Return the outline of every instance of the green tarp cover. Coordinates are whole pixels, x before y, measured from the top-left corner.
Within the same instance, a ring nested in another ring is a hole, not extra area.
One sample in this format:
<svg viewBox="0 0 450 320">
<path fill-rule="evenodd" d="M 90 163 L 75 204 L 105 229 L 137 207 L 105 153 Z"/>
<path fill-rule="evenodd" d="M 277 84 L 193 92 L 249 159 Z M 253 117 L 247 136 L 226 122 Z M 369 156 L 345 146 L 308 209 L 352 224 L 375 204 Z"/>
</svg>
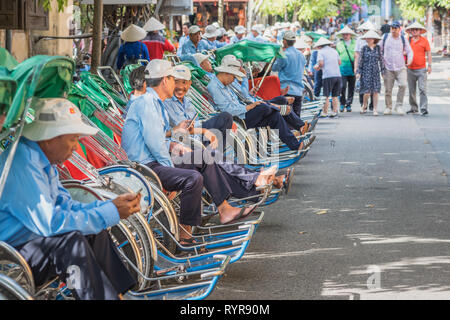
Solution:
<svg viewBox="0 0 450 320">
<path fill-rule="evenodd" d="M 280 44 L 264 43 L 248 40 L 244 40 L 236 43 L 232 45 L 228 45 L 221 48 L 217 49 L 215 54 L 216 60 L 219 63 L 225 55 L 233 55 L 245 62 L 250 62 L 254 61 L 263 62 L 270 62 L 273 57 L 285 57 Z"/>
<path fill-rule="evenodd" d="M 1 47 L 0 48 L 0 66 L 2 66 L 9 70 L 11 70 L 13 69 L 19 64 L 15 59 L 5 48 Z"/>
<path fill-rule="evenodd" d="M 75 67 L 74 61 L 70 58 L 59 56 L 50 56 L 38 55 L 30 58 L 19 64 L 11 71 L 10 76 L 17 82 L 18 86 L 15 96 L 3 126 L 7 128 L 15 124 L 20 118 L 24 111 L 27 99 L 32 97 L 45 98 L 65 97 L 69 90 L 72 82 L 72 78 Z"/>
<path fill-rule="evenodd" d="M 81 82 L 87 87 L 91 88 L 91 91 L 96 93 L 96 95 L 100 95 L 107 99 L 106 95 L 101 91 L 104 90 L 106 94 L 110 96 L 113 100 L 121 106 L 125 106 L 127 103 L 123 98 L 113 92 L 113 87 L 104 80 L 99 76 L 88 72 L 82 72 L 80 75 Z"/>
<path fill-rule="evenodd" d="M 17 87 L 17 82 L 12 78 L 6 75 L 2 74 L 1 70 L 0 73 L 0 115 L 6 114 L 8 111 L 12 103 Z"/>
<path fill-rule="evenodd" d="M 328 40 L 328 36 L 326 35 L 321 34 L 313 32 L 306 32 L 305 35 L 311 38 L 315 42 L 321 37 L 327 38 Z"/>
<path fill-rule="evenodd" d="M 120 70 L 120 74 L 122 77 L 124 88 L 126 91 L 128 95 L 134 90 L 131 85 L 129 81 L 129 77 L 131 72 L 135 69 L 143 65 L 139 64 L 129 64 Z"/>
</svg>

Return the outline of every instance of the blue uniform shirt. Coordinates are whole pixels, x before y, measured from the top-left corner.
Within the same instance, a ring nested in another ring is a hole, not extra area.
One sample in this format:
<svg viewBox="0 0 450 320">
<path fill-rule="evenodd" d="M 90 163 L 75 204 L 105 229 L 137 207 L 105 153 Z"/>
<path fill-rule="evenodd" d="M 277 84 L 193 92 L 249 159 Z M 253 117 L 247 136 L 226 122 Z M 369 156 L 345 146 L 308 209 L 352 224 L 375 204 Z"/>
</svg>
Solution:
<svg viewBox="0 0 450 320">
<path fill-rule="evenodd" d="M 180 37 L 177 51 L 177 55 L 181 55 L 181 49 L 184 43 L 188 40 L 190 40 L 188 36 L 184 35 L 181 37 Z"/>
<path fill-rule="evenodd" d="M 278 74 L 282 88 L 289 86 L 288 94 L 296 96 L 302 96 L 304 91 L 303 78 L 304 69 L 306 64 L 306 60 L 302 53 L 298 50 L 292 46 L 284 50 L 286 57 L 284 58 L 277 58 L 272 68 L 273 71 L 278 71 Z"/>
<path fill-rule="evenodd" d="M 110 201 L 97 201 L 87 204 L 74 201 L 67 190 L 61 185 L 56 167 L 51 164 L 37 142 L 32 141 L 22 137 L 19 142 L 11 169 L 8 176 L 3 194 L 0 200 L 0 240 L 16 247 L 27 242 L 40 237 L 49 237 L 73 231 L 80 231 L 83 235 L 96 234 L 109 227 L 116 225 L 120 220 L 119 214 L 114 204 Z M 4 167 L 10 148 L 0 155 L 0 173 Z"/>
<path fill-rule="evenodd" d="M 248 40 L 250 40 L 265 43 L 263 42 L 267 42 L 266 40 L 259 35 L 256 37 L 254 37 L 253 33 L 249 33 L 246 38 Z"/>
<path fill-rule="evenodd" d="M 148 88 L 146 94 L 140 96 L 131 102 L 122 132 L 122 146 L 130 160 L 143 164 L 155 161 L 165 166 L 173 166 L 169 151 L 170 141 L 165 137 L 166 131 L 170 130 L 170 126 L 168 116 L 164 108 L 163 103 L 153 88 Z"/>
<path fill-rule="evenodd" d="M 170 126 L 173 127 L 177 125 L 181 122 L 185 120 L 192 120 L 196 116 L 196 112 L 189 98 L 185 96 L 182 103 L 175 95 L 173 97 L 165 100 L 164 102 L 165 108 L 168 114 Z M 197 125 L 198 120 L 196 119 L 195 123 Z"/>
<path fill-rule="evenodd" d="M 213 99 L 215 105 L 219 110 L 223 112 L 227 112 L 234 116 L 237 116 L 242 119 L 245 119 L 245 115 L 247 111 L 245 105 L 240 102 L 236 94 L 227 86 L 223 85 L 220 81 L 215 75 L 211 75 L 210 78 L 211 79 L 207 87 L 209 93 Z"/>
</svg>

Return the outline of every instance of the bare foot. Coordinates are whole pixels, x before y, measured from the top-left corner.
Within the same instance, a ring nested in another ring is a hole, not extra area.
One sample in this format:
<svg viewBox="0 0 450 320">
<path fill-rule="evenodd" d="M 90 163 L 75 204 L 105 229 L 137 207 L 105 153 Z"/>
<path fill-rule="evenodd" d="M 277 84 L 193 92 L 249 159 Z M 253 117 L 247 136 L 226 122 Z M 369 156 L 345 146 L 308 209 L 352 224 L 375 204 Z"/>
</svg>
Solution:
<svg viewBox="0 0 450 320">
<path fill-rule="evenodd" d="M 283 186 L 283 180 L 285 179 L 286 175 L 283 175 L 275 177 L 273 184 L 274 187 L 278 189 L 281 189 Z"/>
</svg>

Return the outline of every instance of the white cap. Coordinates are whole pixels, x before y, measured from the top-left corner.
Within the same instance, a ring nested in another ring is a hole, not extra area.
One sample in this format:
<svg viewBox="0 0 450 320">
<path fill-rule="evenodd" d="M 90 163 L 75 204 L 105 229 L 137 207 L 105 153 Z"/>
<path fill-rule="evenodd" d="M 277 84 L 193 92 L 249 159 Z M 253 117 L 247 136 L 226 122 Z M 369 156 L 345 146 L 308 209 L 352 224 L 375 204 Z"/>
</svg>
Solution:
<svg viewBox="0 0 450 320">
<path fill-rule="evenodd" d="M 240 61 L 235 57 L 231 55 L 228 55 L 224 57 L 220 66 L 215 68 L 216 71 L 230 74 L 234 75 L 238 80 L 238 81 L 242 81 L 242 78 L 246 75 L 240 71 L 240 69 L 242 65 Z"/>
<path fill-rule="evenodd" d="M 209 58 L 209 56 L 201 53 L 197 53 L 193 54 L 193 56 L 199 65 L 205 60 Z"/>
<path fill-rule="evenodd" d="M 220 24 L 217 22 L 215 22 L 211 24 L 215 27 L 217 28 L 215 29 L 220 29 Z"/>
<path fill-rule="evenodd" d="M 121 35 L 121 39 L 127 42 L 134 42 L 139 41 L 145 38 L 147 34 L 147 32 L 142 28 L 136 25 L 132 24 L 126 28 L 122 33 Z"/>
<path fill-rule="evenodd" d="M 296 36 L 294 32 L 290 30 L 289 30 L 285 32 L 283 36 L 283 39 L 288 40 L 296 40 Z"/>
<path fill-rule="evenodd" d="M 201 31 L 200 27 L 196 25 L 192 25 L 188 30 L 189 35 L 190 34 L 194 34 Z"/>
<path fill-rule="evenodd" d="M 165 25 L 163 24 L 155 18 L 153 17 L 151 17 L 145 24 L 143 27 L 144 30 L 148 32 L 155 31 L 163 30 L 165 29 Z"/>
<path fill-rule="evenodd" d="M 191 80 L 191 73 L 189 69 L 186 65 L 180 64 L 178 65 L 177 65 L 173 68 L 175 73 L 175 78 L 178 79 L 187 80 Z"/>
<path fill-rule="evenodd" d="M 166 76 L 176 76 L 176 74 L 173 67 L 169 61 L 160 59 L 152 59 L 147 65 L 145 71 L 145 78 L 148 79 L 153 79 L 162 78 Z"/>
<path fill-rule="evenodd" d="M 245 34 L 246 32 L 246 30 L 244 26 L 239 25 L 235 27 L 234 32 L 237 34 Z"/>
<path fill-rule="evenodd" d="M 91 135 L 95 135 L 98 131 L 98 129 L 84 123 L 82 119 L 82 115 L 77 106 L 67 99 L 61 98 L 43 98 L 41 99 L 37 99 L 34 105 L 34 109 L 36 110 L 35 119 L 32 123 L 25 125 L 23 131 L 23 136 L 33 141 L 39 141 L 48 140 L 59 136 L 68 134 Z"/>
<path fill-rule="evenodd" d="M 213 25 L 209 25 L 205 28 L 205 32 L 202 37 L 207 39 L 209 38 L 218 37 L 220 35 L 220 31 Z"/>
</svg>

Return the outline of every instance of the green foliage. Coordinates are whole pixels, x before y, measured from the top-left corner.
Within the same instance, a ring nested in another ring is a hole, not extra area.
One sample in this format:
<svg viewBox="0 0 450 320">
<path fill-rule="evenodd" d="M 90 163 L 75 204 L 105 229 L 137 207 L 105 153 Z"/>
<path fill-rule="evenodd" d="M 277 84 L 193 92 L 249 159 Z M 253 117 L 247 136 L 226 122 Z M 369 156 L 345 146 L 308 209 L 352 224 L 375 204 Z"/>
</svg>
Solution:
<svg viewBox="0 0 450 320">
<path fill-rule="evenodd" d="M 439 10 L 450 10 L 450 0 L 396 0 L 397 4 L 398 4 L 404 18 L 413 19 L 420 19 L 425 17 L 427 7 L 432 7 Z"/>
<path fill-rule="evenodd" d="M 65 9 L 64 8 L 68 5 L 68 0 L 56 0 L 56 1 L 58 5 L 58 11 L 61 12 Z M 51 5 L 51 0 L 39 0 L 40 4 L 42 5 L 44 9 L 48 11 L 52 10 Z"/>
</svg>

